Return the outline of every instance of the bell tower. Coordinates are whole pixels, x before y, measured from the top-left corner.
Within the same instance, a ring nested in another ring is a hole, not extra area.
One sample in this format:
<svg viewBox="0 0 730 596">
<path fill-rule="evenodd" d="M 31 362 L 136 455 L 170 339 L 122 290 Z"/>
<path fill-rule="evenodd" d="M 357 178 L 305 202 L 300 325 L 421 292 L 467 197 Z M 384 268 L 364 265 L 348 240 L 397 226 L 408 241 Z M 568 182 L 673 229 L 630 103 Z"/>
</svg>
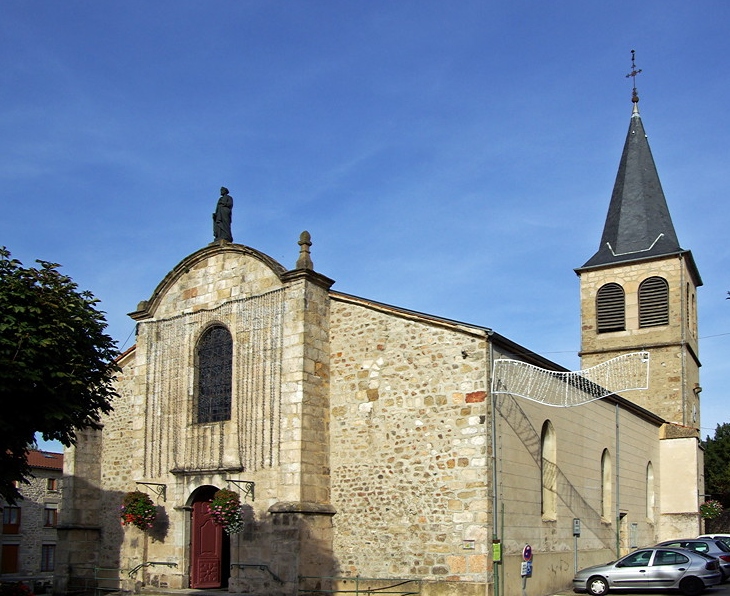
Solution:
<svg viewBox="0 0 730 596">
<path fill-rule="evenodd" d="M 680 248 L 638 108 L 639 100 L 634 83 L 632 114 L 598 251 L 581 267 L 575 270 L 580 279 L 581 297 L 581 368 L 587 368 L 624 353 L 647 350 L 651 353 L 648 389 L 629 392 L 624 397 L 676 424 L 699 428 L 699 368 L 696 290 L 702 283 L 691 252 Z M 639 73 L 634 66 L 632 53 L 633 78 Z"/>
</svg>

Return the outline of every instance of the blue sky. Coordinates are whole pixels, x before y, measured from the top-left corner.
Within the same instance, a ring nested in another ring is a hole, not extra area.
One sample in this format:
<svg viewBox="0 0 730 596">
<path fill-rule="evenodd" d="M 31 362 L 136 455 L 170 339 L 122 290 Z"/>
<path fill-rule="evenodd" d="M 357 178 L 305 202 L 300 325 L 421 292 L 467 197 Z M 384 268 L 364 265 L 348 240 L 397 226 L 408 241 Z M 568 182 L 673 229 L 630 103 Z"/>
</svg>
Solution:
<svg viewBox="0 0 730 596">
<path fill-rule="evenodd" d="M 212 241 L 211 217 L 221 184 L 234 196 L 233 240 L 257 248 L 292 269 L 297 257 L 299 232 L 311 231 L 315 269 L 336 280 L 335 290 L 488 327 L 572 369 L 579 369 L 579 284 L 574 271 L 597 250 L 631 110 L 630 49 L 636 49 L 641 113 L 681 245 L 692 251 L 705 283 L 699 292 L 703 435 L 730 418 L 725 391 L 730 367 L 730 312 L 728 268 L 728 173 L 730 5 L 726 0 L 610 2 L 373 1 L 92 1 L 36 2 L 5 0 L 0 21 L 0 207 L 0 242 L 27 265 L 40 258 L 63 264 L 63 271 L 101 299 L 111 334 L 125 348 L 132 344 L 133 321 L 126 316 L 182 258 Z"/>
</svg>

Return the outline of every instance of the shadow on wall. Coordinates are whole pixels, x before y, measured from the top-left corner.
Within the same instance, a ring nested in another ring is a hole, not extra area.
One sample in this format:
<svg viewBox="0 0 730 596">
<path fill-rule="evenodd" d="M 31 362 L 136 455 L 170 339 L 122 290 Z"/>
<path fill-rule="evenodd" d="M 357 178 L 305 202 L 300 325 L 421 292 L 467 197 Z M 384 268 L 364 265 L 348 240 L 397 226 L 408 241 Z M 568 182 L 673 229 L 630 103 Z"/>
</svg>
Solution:
<svg viewBox="0 0 730 596">
<path fill-rule="evenodd" d="M 103 491 L 97 486 L 80 477 L 65 475 L 63 481 L 63 497 L 58 528 L 57 556 L 54 586 L 54 593 L 61 593 L 90 590 L 96 587 L 119 589 L 128 577 L 121 572 L 121 547 L 124 537 L 124 529 L 121 524 L 120 509 L 124 493 L 120 491 Z"/>
<path fill-rule="evenodd" d="M 244 504 L 244 529 L 232 538 L 232 552 L 230 591 L 260 594 L 273 593 L 296 594 L 301 592 L 331 589 L 333 583 L 331 578 L 342 573 L 332 551 L 332 514 L 319 511 L 302 511 L 298 507 L 273 506 L 263 518 L 257 518 L 252 506 Z"/>
<path fill-rule="evenodd" d="M 158 504 L 156 507 L 156 518 L 152 527 L 147 532 L 153 542 L 165 542 L 169 530 L 170 520 L 167 511 L 163 506 Z"/>
<path fill-rule="evenodd" d="M 497 401 L 497 410 L 521 441 L 540 470 L 542 466 L 541 437 L 540 431 L 536 430 L 515 397 L 504 393 Z M 553 471 L 556 476 L 557 496 L 573 514 L 573 516 L 582 520 L 586 528 L 590 528 L 594 531 L 602 527 L 601 520 L 601 513 L 591 506 L 561 470 L 559 466 L 553 466 Z M 608 549 L 615 549 L 615 535 L 609 528 L 604 528 L 602 532 L 596 532 L 596 536 L 604 547 Z"/>
<path fill-rule="evenodd" d="M 190 507 L 174 508 L 170 501 L 156 504 L 157 517 L 152 528 L 144 532 L 132 526 L 122 526 L 120 510 L 125 491 L 103 491 L 83 478 L 67 476 L 67 483 L 75 497 L 72 502 L 64 501 L 61 523 L 58 527 L 57 567 L 54 593 L 86 592 L 95 589 L 109 591 L 125 590 L 134 591 L 144 586 L 157 587 L 174 587 L 173 576 L 182 576 L 183 587 L 189 587 L 190 567 L 189 544 L 175 544 L 182 534 L 189 537 Z M 330 578 L 341 573 L 332 553 L 332 512 L 305 511 L 291 503 L 258 517 L 250 504 L 243 503 L 244 524 L 242 531 L 229 537 L 224 533 L 223 586 L 234 592 L 296 594 L 300 591 L 328 589 L 332 584 Z M 172 516 L 176 521 L 178 515 L 188 525 L 185 532 L 170 532 Z M 177 563 L 174 567 L 155 565 L 139 566 L 150 561 Z"/>
</svg>

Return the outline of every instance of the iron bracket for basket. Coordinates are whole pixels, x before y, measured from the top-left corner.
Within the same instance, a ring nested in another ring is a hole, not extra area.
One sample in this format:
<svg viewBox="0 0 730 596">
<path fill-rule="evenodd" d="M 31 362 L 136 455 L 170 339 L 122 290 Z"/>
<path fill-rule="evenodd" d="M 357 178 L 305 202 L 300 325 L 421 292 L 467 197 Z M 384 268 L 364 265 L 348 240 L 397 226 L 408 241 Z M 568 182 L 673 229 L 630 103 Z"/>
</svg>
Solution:
<svg viewBox="0 0 730 596">
<path fill-rule="evenodd" d="M 162 498 L 163 501 L 166 500 L 166 484 L 154 483 L 150 482 L 136 481 L 136 485 L 142 485 L 149 488 L 154 491 L 157 496 Z"/>
<path fill-rule="evenodd" d="M 242 491 L 242 495 L 244 499 L 249 496 L 251 497 L 251 502 L 255 501 L 255 483 L 252 481 L 246 481 L 235 479 L 227 478 L 226 481 L 235 485 Z"/>
</svg>

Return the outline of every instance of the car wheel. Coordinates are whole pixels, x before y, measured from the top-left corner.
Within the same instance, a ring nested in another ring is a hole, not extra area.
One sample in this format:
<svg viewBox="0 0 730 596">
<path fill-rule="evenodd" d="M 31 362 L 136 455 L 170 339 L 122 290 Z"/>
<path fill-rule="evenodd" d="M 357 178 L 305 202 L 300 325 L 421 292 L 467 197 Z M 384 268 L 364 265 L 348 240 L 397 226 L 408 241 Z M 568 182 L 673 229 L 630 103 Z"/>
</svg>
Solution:
<svg viewBox="0 0 730 596">
<path fill-rule="evenodd" d="M 599 576 L 593 576 L 588 580 L 587 585 L 587 592 L 593 596 L 601 596 L 605 595 L 608 591 L 608 584 L 607 580 L 603 577 Z"/>
<path fill-rule="evenodd" d="M 680 582 L 679 587 L 684 596 L 697 596 L 703 592 L 705 588 L 704 583 L 699 579 L 695 577 L 689 577 L 685 578 Z"/>
</svg>

